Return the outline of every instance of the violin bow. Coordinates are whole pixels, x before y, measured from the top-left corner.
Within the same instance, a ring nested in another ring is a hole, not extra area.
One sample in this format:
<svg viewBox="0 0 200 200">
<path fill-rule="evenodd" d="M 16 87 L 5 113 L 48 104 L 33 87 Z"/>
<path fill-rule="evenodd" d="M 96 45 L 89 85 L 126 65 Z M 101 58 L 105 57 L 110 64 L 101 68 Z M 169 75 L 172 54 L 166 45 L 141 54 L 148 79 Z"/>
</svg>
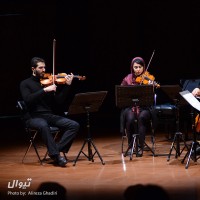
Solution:
<svg viewBox="0 0 200 200">
<path fill-rule="evenodd" d="M 147 72 L 148 68 L 149 68 L 150 64 L 155 52 L 155 50 L 153 50 L 151 57 L 148 64 L 144 73 Z M 142 81 L 141 79 L 140 85 L 141 85 L 144 79 L 143 75 L 142 77 Z"/>
<path fill-rule="evenodd" d="M 53 84 L 55 84 L 55 75 L 54 77 L 55 73 L 55 51 L 56 45 L 56 41 L 54 38 L 53 43 L 53 75 L 52 73 L 53 77 Z"/>
<path fill-rule="evenodd" d="M 148 64 L 146 70 L 147 71 L 150 65 L 150 64 L 155 52 L 155 49 L 152 54 Z"/>
</svg>

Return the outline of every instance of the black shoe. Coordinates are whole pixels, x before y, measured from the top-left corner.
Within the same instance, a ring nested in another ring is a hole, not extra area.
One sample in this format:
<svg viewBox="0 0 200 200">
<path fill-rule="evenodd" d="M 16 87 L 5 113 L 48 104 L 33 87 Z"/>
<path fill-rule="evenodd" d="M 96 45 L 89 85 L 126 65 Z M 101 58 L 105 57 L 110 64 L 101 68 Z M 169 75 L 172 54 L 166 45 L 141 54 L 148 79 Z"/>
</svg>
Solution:
<svg viewBox="0 0 200 200">
<path fill-rule="evenodd" d="M 199 155 L 200 153 L 200 146 L 197 146 L 196 149 L 196 154 Z M 194 150 L 192 150 L 193 155 L 194 154 Z"/>
<path fill-rule="evenodd" d="M 54 160 L 55 163 L 62 167 L 65 167 L 67 163 L 67 160 L 63 157 L 59 155 L 54 155 L 49 157 L 53 160 Z"/>
<path fill-rule="evenodd" d="M 57 164 L 62 167 L 65 167 L 67 163 L 67 160 L 63 157 L 59 155 L 57 159 Z"/>
<path fill-rule="evenodd" d="M 126 154 L 126 156 L 130 156 L 131 154 L 131 148 Z M 134 154 L 134 151 L 133 152 Z"/>
<path fill-rule="evenodd" d="M 139 148 L 137 153 L 136 156 L 137 157 L 142 157 L 143 155 L 143 150 Z"/>
<path fill-rule="evenodd" d="M 200 155 L 200 146 L 197 146 L 196 149 L 196 156 L 199 155 Z M 193 149 L 191 153 L 191 157 L 194 161 L 194 150 Z"/>
<path fill-rule="evenodd" d="M 137 157 L 142 157 L 144 155 L 142 154 L 144 153 L 138 152 L 136 156 Z"/>
</svg>

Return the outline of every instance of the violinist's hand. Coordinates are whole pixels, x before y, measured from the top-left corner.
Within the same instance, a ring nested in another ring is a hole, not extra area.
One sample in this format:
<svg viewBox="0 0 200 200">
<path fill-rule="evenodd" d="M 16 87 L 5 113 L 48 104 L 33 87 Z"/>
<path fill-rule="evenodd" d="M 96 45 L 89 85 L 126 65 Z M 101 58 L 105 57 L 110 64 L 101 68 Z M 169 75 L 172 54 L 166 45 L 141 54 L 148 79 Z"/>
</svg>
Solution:
<svg viewBox="0 0 200 200">
<path fill-rule="evenodd" d="M 200 89 L 199 88 L 195 88 L 192 92 L 192 93 L 196 98 L 196 96 L 200 96 Z"/>
<path fill-rule="evenodd" d="M 72 81 L 74 77 L 74 75 L 72 73 L 70 74 L 65 77 L 66 81 L 67 86 L 68 85 L 71 85 Z"/>
<path fill-rule="evenodd" d="M 57 86 L 54 84 L 52 85 L 51 85 L 47 87 L 44 88 L 44 91 L 47 92 L 56 91 Z"/>
</svg>

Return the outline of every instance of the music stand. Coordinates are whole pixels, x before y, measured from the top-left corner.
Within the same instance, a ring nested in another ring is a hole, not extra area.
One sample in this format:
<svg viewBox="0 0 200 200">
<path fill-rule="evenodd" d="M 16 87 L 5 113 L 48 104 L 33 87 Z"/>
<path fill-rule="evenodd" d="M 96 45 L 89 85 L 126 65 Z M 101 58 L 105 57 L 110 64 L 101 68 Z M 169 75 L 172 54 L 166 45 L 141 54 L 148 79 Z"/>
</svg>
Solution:
<svg viewBox="0 0 200 200">
<path fill-rule="evenodd" d="M 129 106 L 133 106 L 133 102 L 139 100 L 138 105 L 141 106 L 147 106 L 151 105 L 152 106 L 154 102 L 154 87 L 151 85 L 140 85 L 132 86 L 130 85 L 126 86 L 116 85 L 115 88 L 115 94 L 116 106 L 121 109 Z"/>
<path fill-rule="evenodd" d="M 90 130 L 90 113 L 93 112 L 97 112 L 102 104 L 107 94 L 107 91 L 97 91 L 99 92 L 94 92 L 80 93 L 76 94 L 69 108 L 68 113 L 71 114 L 77 114 L 86 113 L 87 123 L 87 137 L 84 142 L 75 160 L 73 165 L 75 166 L 78 159 L 81 153 L 83 153 L 88 159 L 90 161 L 94 162 L 94 155 L 97 153 L 103 165 L 105 164 L 97 148 L 92 140 L 92 138 Z M 83 152 L 83 150 L 86 144 L 88 144 L 88 156 L 87 154 Z M 95 151 L 93 154 L 92 149 L 92 145 L 95 150 Z"/>
<path fill-rule="evenodd" d="M 153 85 L 138 85 L 132 86 L 130 85 L 126 86 L 116 85 L 115 88 L 115 94 L 116 106 L 121 109 L 128 107 L 140 106 L 144 106 L 148 107 L 153 105 L 154 101 L 154 89 Z M 132 160 L 133 152 L 135 148 L 136 156 L 138 156 L 138 138 L 139 134 L 137 133 L 138 131 L 137 116 L 135 116 L 135 132 L 138 134 L 133 134 L 131 143 L 129 145 L 124 155 L 125 158 L 131 148 L 130 160 Z M 152 153 L 154 155 L 155 155 L 153 150 L 144 142 L 144 143 L 147 147 Z"/>
<path fill-rule="evenodd" d="M 176 158 L 181 155 L 184 149 L 187 148 L 188 150 L 188 148 L 182 134 L 179 129 L 180 129 L 179 124 L 179 106 L 181 105 L 185 105 L 186 103 L 186 101 L 182 98 L 181 97 L 179 93 L 180 92 L 182 91 L 181 87 L 178 85 L 164 85 L 160 87 L 160 89 L 162 93 L 163 94 L 165 99 L 169 102 L 175 105 L 176 113 L 176 130 L 169 153 L 167 159 L 167 161 L 169 161 L 172 153 L 173 149 L 175 150 L 175 158 Z M 181 151 L 180 146 L 180 142 L 183 141 L 184 145 L 183 149 Z"/>
<path fill-rule="evenodd" d="M 160 86 L 161 96 L 162 94 L 164 99 L 165 97 L 165 101 L 168 102 L 169 102 L 176 105 L 178 104 L 179 105 L 184 105 L 188 103 L 182 98 L 181 97 L 179 93 L 180 91 L 181 93 L 182 89 L 179 85 L 162 85 L 164 86 Z"/>
<path fill-rule="evenodd" d="M 182 161 L 183 164 L 185 160 L 188 155 L 188 158 L 185 168 L 188 169 L 189 164 L 191 156 L 195 163 L 197 160 L 197 158 L 196 147 L 200 145 L 198 141 L 197 142 L 196 132 L 196 128 L 194 116 L 193 117 L 193 123 L 192 127 L 193 131 L 193 141 L 190 149 L 188 149 L 188 150 Z M 200 110 L 200 103 L 188 90 L 184 90 L 186 91 L 180 92 L 180 94 L 192 107 L 193 108 L 198 111 L 199 114 Z M 193 151 L 193 155 L 192 157 L 192 153 Z"/>
</svg>

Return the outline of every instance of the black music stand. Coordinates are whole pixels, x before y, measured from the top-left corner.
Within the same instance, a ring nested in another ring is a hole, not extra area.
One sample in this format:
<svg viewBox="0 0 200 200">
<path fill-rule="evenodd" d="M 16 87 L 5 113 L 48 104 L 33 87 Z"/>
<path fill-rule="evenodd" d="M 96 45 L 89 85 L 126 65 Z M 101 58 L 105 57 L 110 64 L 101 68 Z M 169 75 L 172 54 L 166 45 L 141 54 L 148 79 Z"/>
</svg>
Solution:
<svg viewBox="0 0 200 200">
<path fill-rule="evenodd" d="M 136 101 L 139 100 L 138 104 L 140 105 L 138 106 L 153 106 L 154 102 L 154 87 L 151 85 L 140 85 L 130 86 L 132 85 L 126 86 L 116 85 L 115 88 L 115 94 L 116 106 L 119 108 L 124 108 L 129 106 L 133 106 L 133 101 L 136 100 Z"/>
<path fill-rule="evenodd" d="M 93 112 L 97 112 L 102 104 L 107 94 L 107 91 L 97 91 L 99 92 L 94 92 L 80 93 L 76 94 L 69 108 L 68 113 L 71 114 L 77 114 L 86 113 L 87 123 L 87 133 L 88 131 L 87 137 L 84 142 L 75 160 L 73 165 L 75 166 L 78 159 L 81 153 L 83 153 L 88 159 L 90 161 L 94 162 L 94 155 L 97 153 L 103 165 L 105 164 L 97 148 L 92 140 L 92 138 L 90 130 L 90 113 Z M 88 144 L 88 156 L 87 154 L 83 152 L 83 150 L 86 144 Z M 95 150 L 95 151 L 93 154 L 92 149 L 92 145 Z"/>
<path fill-rule="evenodd" d="M 198 141 L 197 140 L 196 131 L 195 118 L 196 117 L 192 116 L 193 122 L 192 127 L 193 137 L 193 141 L 190 148 L 187 152 L 182 161 L 183 164 L 187 156 L 188 158 L 185 168 L 188 169 L 189 164 L 190 162 L 191 157 L 194 162 L 196 162 L 200 157 L 198 158 L 197 159 L 197 154 L 196 150 L 197 146 L 199 146 L 200 145 Z M 198 100 L 187 90 L 180 92 L 180 94 L 192 107 L 192 108 L 197 110 L 199 115 L 200 109 L 200 104 Z M 192 111 L 192 115 L 194 114 Z M 193 151 L 193 156 L 192 154 Z"/>
<path fill-rule="evenodd" d="M 121 109 L 128 107 L 135 106 L 145 106 L 149 107 L 153 105 L 154 103 L 154 89 L 153 85 L 144 85 L 126 86 L 116 85 L 115 88 L 115 94 L 116 106 Z M 137 115 L 135 118 L 135 129 L 136 134 L 133 134 L 131 143 L 129 145 L 124 155 L 124 157 L 126 157 L 128 153 L 128 152 L 131 148 L 130 160 L 132 160 L 132 158 L 134 150 L 135 150 L 136 154 L 137 157 L 138 155 L 138 136 L 139 136 L 137 132 L 138 132 Z M 147 147 L 152 153 L 154 155 L 155 155 L 154 151 L 144 142 L 144 143 Z"/>
<path fill-rule="evenodd" d="M 175 158 L 176 158 L 181 155 L 184 149 L 187 148 L 188 150 L 188 148 L 182 134 L 179 129 L 180 129 L 179 124 L 179 106 L 182 105 L 186 104 L 186 101 L 182 98 L 181 97 L 179 93 L 180 92 L 182 91 L 181 87 L 178 85 L 163 85 L 165 86 L 161 86 L 160 89 L 164 96 L 163 97 L 169 102 L 175 105 L 176 113 L 176 130 L 171 146 L 167 159 L 167 161 L 169 161 L 172 153 L 173 149 L 175 150 Z M 180 146 L 180 142 L 183 141 L 184 145 L 184 146 L 181 151 Z"/>
</svg>

